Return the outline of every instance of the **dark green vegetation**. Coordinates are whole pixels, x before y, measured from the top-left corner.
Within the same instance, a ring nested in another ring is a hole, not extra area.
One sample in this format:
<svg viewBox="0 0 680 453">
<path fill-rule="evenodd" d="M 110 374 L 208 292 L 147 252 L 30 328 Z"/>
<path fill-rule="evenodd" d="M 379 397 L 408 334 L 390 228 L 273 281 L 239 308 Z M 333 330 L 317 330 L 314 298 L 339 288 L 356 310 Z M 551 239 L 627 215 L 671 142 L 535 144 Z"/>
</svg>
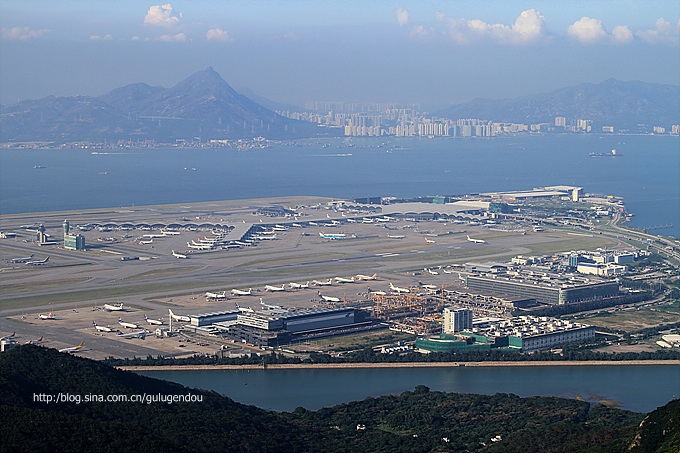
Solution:
<svg viewBox="0 0 680 453">
<path fill-rule="evenodd" d="M 634 453 L 678 451 L 680 401 L 674 401 L 648 415 L 642 427 L 638 428 L 644 415 L 598 405 L 593 408 L 587 402 L 551 397 L 520 398 L 506 393 L 489 396 L 432 392 L 424 385 L 398 396 L 373 398 L 311 412 L 300 407 L 291 413 L 275 413 L 236 403 L 213 392 L 201 391 L 111 368 L 104 364 L 39 347 L 26 345 L 0 355 L 0 412 L 4 421 L 0 426 L 0 452 L 41 451 L 163 451 L 352 452 L 357 451 L 414 452 L 513 451 L 574 452 L 625 452 L 635 441 Z M 201 402 L 150 403 L 128 402 L 44 402 L 35 400 L 35 394 L 56 395 L 60 393 L 84 398 L 88 395 L 193 395 L 203 397 Z M 495 436 L 502 436 L 499 443 L 490 442 Z"/>
<path fill-rule="evenodd" d="M 680 88 L 676 85 L 665 85 L 634 81 L 622 81 L 610 79 L 598 84 L 587 83 L 560 89 L 547 93 L 500 100 L 477 99 L 467 103 L 453 106 L 438 112 L 439 116 L 455 119 L 462 118 L 482 118 L 495 121 L 523 123 L 540 123 L 545 122 L 553 124 L 556 116 L 590 119 L 598 130 L 601 125 L 615 126 L 617 130 L 621 128 L 629 128 L 631 132 L 637 132 L 640 124 L 671 124 L 677 117 L 677 107 L 680 97 Z"/>
<path fill-rule="evenodd" d="M 292 138 L 325 135 L 331 131 L 327 128 L 321 128 L 311 123 L 285 118 L 237 93 L 211 67 L 193 75 L 171 88 L 153 87 L 143 83 L 134 84 L 116 89 L 105 95 L 95 98 L 89 96 L 49 97 L 37 100 L 28 100 L 0 108 L 0 128 L 2 132 L 1 141 L 52 140 L 62 142 L 85 140 L 101 141 L 119 139 L 136 141 L 153 139 L 169 143 L 179 139 L 191 140 L 199 136 L 201 140 L 249 138 L 261 136 L 267 138 Z"/>
</svg>

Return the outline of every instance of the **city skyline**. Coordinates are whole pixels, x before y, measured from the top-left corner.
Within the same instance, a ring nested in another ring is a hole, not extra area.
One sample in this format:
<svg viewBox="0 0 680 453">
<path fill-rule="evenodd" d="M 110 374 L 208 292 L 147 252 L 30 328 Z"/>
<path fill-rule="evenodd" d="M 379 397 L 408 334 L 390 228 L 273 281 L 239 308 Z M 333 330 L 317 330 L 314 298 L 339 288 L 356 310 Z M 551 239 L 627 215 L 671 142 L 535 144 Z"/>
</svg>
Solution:
<svg viewBox="0 0 680 453">
<path fill-rule="evenodd" d="M 82 94 L 98 96 L 124 84 L 141 82 L 168 87 L 197 70 L 213 65 L 235 89 L 247 88 L 274 101 L 302 106 L 309 101 L 347 101 L 415 103 L 438 107 L 479 98 L 499 99 L 539 93 L 584 82 L 598 83 L 609 78 L 676 84 L 680 78 L 680 62 L 677 56 L 680 37 L 680 8 L 675 2 L 659 1 L 640 3 L 611 0 L 598 2 L 495 2 L 373 2 L 359 5 L 353 2 L 247 2 L 222 3 L 175 1 L 164 3 L 73 1 L 58 3 L 10 0 L 2 3 L 2 65 L 0 69 L 1 101 L 4 105 L 25 99 Z"/>
</svg>

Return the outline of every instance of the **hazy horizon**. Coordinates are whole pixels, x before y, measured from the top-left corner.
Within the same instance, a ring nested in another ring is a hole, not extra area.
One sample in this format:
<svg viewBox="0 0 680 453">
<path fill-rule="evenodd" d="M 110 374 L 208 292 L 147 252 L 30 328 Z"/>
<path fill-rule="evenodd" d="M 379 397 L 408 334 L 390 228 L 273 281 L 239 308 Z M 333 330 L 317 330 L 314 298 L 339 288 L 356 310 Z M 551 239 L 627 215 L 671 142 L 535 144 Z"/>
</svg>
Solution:
<svg viewBox="0 0 680 453">
<path fill-rule="evenodd" d="M 481 98 L 499 99 L 546 92 L 582 83 L 599 83 L 610 78 L 676 85 L 680 83 L 680 5 L 669 1 L 635 2 L 611 0 L 596 2 L 555 2 L 379 1 L 362 4 L 354 2 L 237 2 L 233 3 L 174 1 L 170 3 L 82 1 L 55 2 L 6 0 L 0 6 L 2 25 L 0 80 L 0 102 L 6 104 L 53 95 L 102 95 L 116 88 L 138 81 L 166 88 L 211 65 L 235 90 L 246 88 L 273 101 L 303 106 L 307 101 L 419 103 L 424 106 L 443 106 Z"/>
</svg>

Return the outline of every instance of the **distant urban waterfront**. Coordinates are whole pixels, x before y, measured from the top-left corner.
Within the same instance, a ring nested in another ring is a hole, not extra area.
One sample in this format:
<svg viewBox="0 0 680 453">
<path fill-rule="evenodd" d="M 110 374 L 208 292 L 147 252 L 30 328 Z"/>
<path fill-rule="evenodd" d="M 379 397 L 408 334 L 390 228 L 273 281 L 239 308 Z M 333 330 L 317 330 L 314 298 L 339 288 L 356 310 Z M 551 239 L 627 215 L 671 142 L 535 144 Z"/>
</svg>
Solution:
<svg viewBox="0 0 680 453">
<path fill-rule="evenodd" d="M 635 214 L 630 226 L 649 228 L 651 233 L 680 237 L 680 138 L 673 136 L 563 135 L 554 135 L 484 139 L 439 139 L 390 137 L 304 140 L 241 152 L 231 149 L 164 149 L 156 148 L 109 150 L 73 149 L 55 150 L 0 150 L 0 210 L 3 214 L 193 202 L 299 195 L 312 195 L 343 198 L 374 196 L 412 197 L 416 196 L 459 194 L 500 190 L 519 190 L 558 184 L 582 186 L 588 192 L 624 197 L 628 211 Z M 617 157 L 590 157 L 590 153 L 607 153 L 617 149 Z"/>
<path fill-rule="evenodd" d="M 649 412 L 680 396 L 680 367 L 676 365 L 612 365 L 594 366 L 515 366 L 493 367 L 407 368 L 296 369 L 274 370 L 145 371 L 138 374 L 176 382 L 186 386 L 216 391 L 239 402 L 275 411 L 291 411 L 300 406 L 311 410 L 376 396 L 401 393 L 413 389 L 418 385 L 425 385 L 436 391 L 485 394 L 512 393 L 522 397 L 541 396 L 581 397 L 594 402 L 601 399 L 618 401 L 624 409 L 640 412 Z"/>
</svg>

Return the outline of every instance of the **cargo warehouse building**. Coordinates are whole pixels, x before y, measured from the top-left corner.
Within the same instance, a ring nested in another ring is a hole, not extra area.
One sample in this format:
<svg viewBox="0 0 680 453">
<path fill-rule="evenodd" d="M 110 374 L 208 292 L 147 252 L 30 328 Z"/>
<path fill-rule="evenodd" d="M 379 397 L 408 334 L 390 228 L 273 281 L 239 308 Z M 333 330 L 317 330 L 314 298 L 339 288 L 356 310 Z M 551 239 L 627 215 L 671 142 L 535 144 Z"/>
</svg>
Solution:
<svg viewBox="0 0 680 453">
<path fill-rule="evenodd" d="M 498 275 L 490 276 L 481 276 L 469 275 L 466 279 L 466 285 L 469 290 L 487 294 L 494 294 L 511 297 L 533 298 L 539 303 L 556 305 L 574 303 L 613 297 L 619 295 L 619 283 L 606 281 L 590 283 L 567 283 L 551 280 L 518 278 Z"/>
<path fill-rule="evenodd" d="M 237 342 L 242 342 L 261 347 L 286 345 L 291 342 L 334 335 L 347 330 L 359 330 L 370 328 L 371 324 L 365 312 L 354 308 L 325 308 L 298 310 L 291 311 L 279 308 L 255 311 L 245 311 L 238 313 L 235 321 L 219 322 L 213 325 L 224 332 L 227 337 Z"/>
</svg>

